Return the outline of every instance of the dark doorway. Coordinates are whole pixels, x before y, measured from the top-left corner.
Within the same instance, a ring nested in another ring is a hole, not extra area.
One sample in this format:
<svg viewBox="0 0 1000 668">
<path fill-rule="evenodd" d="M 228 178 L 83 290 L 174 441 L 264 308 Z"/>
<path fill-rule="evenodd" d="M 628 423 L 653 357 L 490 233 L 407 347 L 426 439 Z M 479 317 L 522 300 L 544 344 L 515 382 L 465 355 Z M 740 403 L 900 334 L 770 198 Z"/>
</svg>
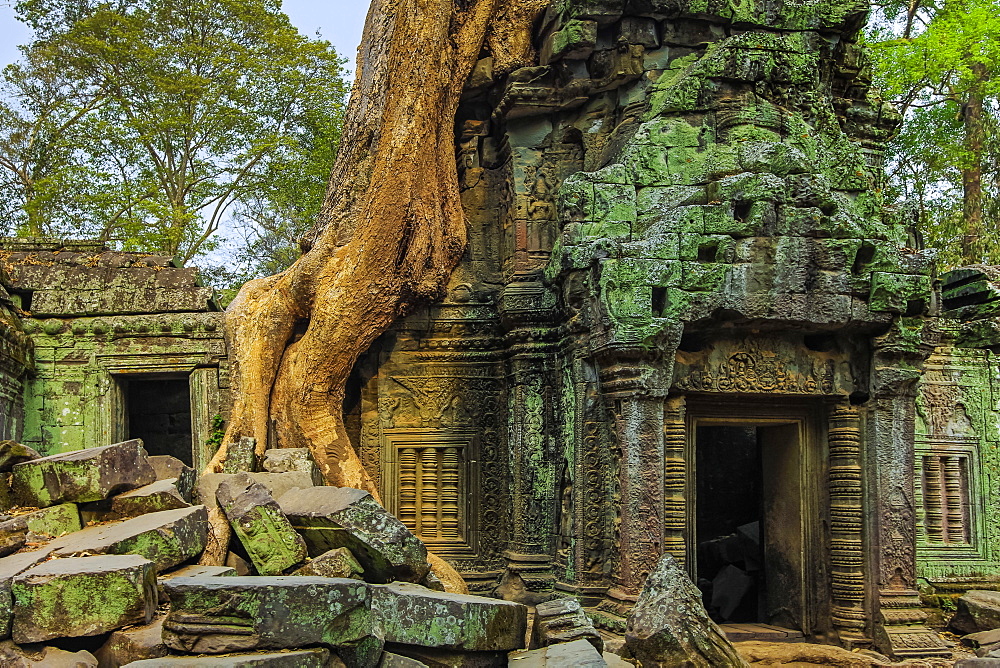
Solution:
<svg viewBox="0 0 1000 668">
<path fill-rule="evenodd" d="M 172 455 L 190 466 L 193 462 L 191 412 L 189 382 L 187 378 L 167 377 L 169 378 L 129 379 L 124 383 L 127 413 L 127 438 L 142 438 L 146 451 L 151 455 Z"/>
<path fill-rule="evenodd" d="M 757 425 L 745 424 L 699 425 L 696 430 L 696 506 L 697 582 L 703 593 L 705 604 L 713 618 L 720 623 L 760 623 L 800 629 L 802 624 L 802 573 L 801 502 L 799 430 L 797 424 Z"/>
</svg>

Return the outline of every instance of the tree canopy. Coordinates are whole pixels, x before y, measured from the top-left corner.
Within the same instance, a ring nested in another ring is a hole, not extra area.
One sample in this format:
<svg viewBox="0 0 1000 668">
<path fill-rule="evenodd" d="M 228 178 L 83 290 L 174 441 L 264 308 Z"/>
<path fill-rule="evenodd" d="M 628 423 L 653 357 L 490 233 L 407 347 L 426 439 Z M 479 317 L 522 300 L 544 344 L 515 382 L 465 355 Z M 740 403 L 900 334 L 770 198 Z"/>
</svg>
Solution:
<svg viewBox="0 0 1000 668">
<path fill-rule="evenodd" d="M 1000 3 L 996 0 L 892 0 L 877 7 L 870 36 L 873 48 L 875 84 L 904 112 L 904 124 L 888 151 L 889 187 L 900 205 L 909 206 L 927 244 L 941 249 L 946 264 L 954 265 L 985 262 L 1000 263 L 1000 246 L 992 238 L 1000 217 L 1000 136 L 997 132 L 1000 115 Z"/>
<path fill-rule="evenodd" d="M 250 264 L 263 246 L 269 262 L 247 269 L 249 275 L 277 270 L 291 262 L 290 245 L 315 217 L 336 151 L 347 90 L 340 58 L 328 42 L 299 34 L 275 0 L 24 0 L 16 5 L 17 16 L 34 31 L 34 40 L 22 47 L 23 60 L 4 69 L 0 129 L 0 225 L 7 234 L 98 238 L 126 249 L 175 255 L 185 262 L 210 249 L 224 220 L 236 223 L 247 241 L 243 256 Z"/>
</svg>

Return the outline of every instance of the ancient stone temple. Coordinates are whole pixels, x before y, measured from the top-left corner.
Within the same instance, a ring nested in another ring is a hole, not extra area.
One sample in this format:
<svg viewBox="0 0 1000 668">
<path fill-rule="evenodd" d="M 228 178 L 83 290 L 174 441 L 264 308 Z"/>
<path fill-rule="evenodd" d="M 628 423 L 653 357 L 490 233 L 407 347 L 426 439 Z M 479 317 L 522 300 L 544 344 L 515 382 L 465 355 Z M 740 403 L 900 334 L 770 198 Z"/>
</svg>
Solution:
<svg viewBox="0 0 1000 668">
<path fill-rule="evenodd" d="M 6 433 L 46 455 L 141 437 L 151 455 L 172 455 L 197 468 L 203 467 L 219 445 L 211 439 L 229 399 L 221 311 L 212 300 L 212 289 L 199 284 L 196 269 L 176 267 L 171 258 L 109 251 L 102 243 L 7 239 L 0 242 L 0 261 L 9 309 L 21 314 L 13 336 L 31 340 L 28 354 L 15 354 L 0 366 L 19 365 L 20 373 L 11 373 L 23 387 L 23 404 L 7 422 Z M 0 381 L 0 397 L 6 391 L 6 382 Z"/>
<path fill-rule="evenodd" d="M 531 603 L 557 591 L 578 596 L 605 626 L 618 629 L 660 554 L 668 551 L 684 564 L 719 621 L 766 624 L 850 647 L 877 647 L 898 656 L 941 654 L 945 645 L 926 625 L 927 603 L 999 577 L 996 396 L 996 292 L 985 268 L 936 276 L 934 251 L 917 249 L 905 215 L 882 204 L 883 146 L 901 119 L 872 93 L 857 35 L 868 7 L 852 2 L 558 0 L 536 27 L 538 66 L 496 73 L 491 58 L 481 60 L 467 86 L 458 122 L 460 181 L 473 240 L 443 303 L 412 313 L 359 362 L 344 411 L 369 472 L 380 484 L 386 504 L 434 550 L 458 566 L 474 589 Z"/>
<path fill-rule="evenodd" d="M 948 654 L 928 615 L 967 589 L 1000 587 L 1000 364 L 1000 270 L 986 266 L 939 272 L 933 251 L 920 249 L 905 214 L 882 202 L 883 147 L 901 119 L 872 93 L 858 36 L 868 6 L 845 0 L 556 0 L 535 26 L 538 63 L 506 73 L 484 56 L 467 84 L 457 122 L 459 175 L 472 241 L 443 302 L 414 311 L 377 342 L 355 367 L 344 409 L 347 425 L 386 506 L 434 552 L 458 567 L 473 591 L 533 604 L 558 594 L 578 597 L 598 624 L 618 632 L 662 553 L 672 554 L 698 586 L 714 620 L 904 657 Z M 173 454 L 200 470 L 212 454 L 229 387 L 220 312 L 192 271 L 163 258 L 109 252 L 101 246 L 23 240 L 4 244 L 0 323 L 0 429 L 47 454 L 141 437 L 151 454 Z"/>
</svg>

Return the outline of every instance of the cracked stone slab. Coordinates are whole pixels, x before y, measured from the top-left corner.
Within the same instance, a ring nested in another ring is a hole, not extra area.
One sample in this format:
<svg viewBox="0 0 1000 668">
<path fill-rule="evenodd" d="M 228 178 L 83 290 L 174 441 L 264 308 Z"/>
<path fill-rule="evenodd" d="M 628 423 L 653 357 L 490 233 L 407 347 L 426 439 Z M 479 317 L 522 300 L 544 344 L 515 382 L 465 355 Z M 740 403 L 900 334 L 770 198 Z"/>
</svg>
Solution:
<svg viewBox="0 0 1000 668">
<path fill-rule="evenodd" d="M 17 464 L 13 468 L 11 481 L 14 498 L 21 506 L 42 508 L 65 502 L 84 503 L 102 500 L 123 492 L 154 482 L 155 474 L 140 440 L 135 439 L 117 444 L 53 455 Z"/>
<path fill-rule="evenodd" d="M 279 575 L 306 560 L 307 554 L 305 541 L 295 530 L 267 489 L 245 474 L 239 474 L 220 483 L 216 492 L 217 499 L 231 526 L 235 535 L 243 546 L 260 575 Z"/>
<path fill-rule="evenodd" d="M 352 488 L 316 487 L 309 489 L 292 490 L 278 499 L 279 505 L 294 527 L 305 539 L 310 555 L 315 557 L 338 547 L 347 547 L 364 569 L 366 581 L 384 583 L 396 580 L 419 582 L 429 571 L 426 547 L 405 525 L 376 502 L 368 492 Z"/>
<path fill-rule="evenodd" d="M 129 668 L 283 668 L 324 668 L 330 665 L 330 654 L 328 650 L 320 648 L 293 651 L 243 654 L 234 654 L 212 657 L 167 657 L 137 661 L 129 664 Z"/>
<path fill-rule="evenodd" d="M 570 642 L 556 643 L 536 650 L 512 652 L 509 656 L 509 668 L 606 668 L 608 664 L 603 657 L 592 644 L 585 639 L 581 639 Z"/>
<path fill-rule="evenodd" d="M 175 457 L 167 455 L 152 455 L 147 458 L 153 468 L 156 476 L 156 480 L 175 480 L 175 485 L 184 500 L 190 503 L 197 478 L 197 473 L 194 469 Z"/>
<path fill-rule="evenodd" d="M 168 569 L 201 554 L 205 547 L 207 539 L 207 512 L 204 506 L 194 506 L 187 508 L 152 513 L 113 524 L 93 526 L 60 539 L 56 539 L 52 544 L 55 556 L 70 556 L 83 553 L 96 554 L 137 554 L 155 562 L 157 571 Z"/>
<path fill-rule="evenodd" d="M 355 580 L 301 576 L 259 577 L 207 577 L 175 578 L 162 584 L 172 604 L 164 625 L 163 640 L 172 650 L 189 653 L 216 654 L 264 649 L 283 649 L 319 645 L 337 648 L 338 654 L 353 653 L 355 665 L 370 668 L 376 666 L 382 650 L 382 642 L 373 610 L 370 585 Z"/>
<path fill-rule="evenodd" d="M 15 552 L 29 542 L 35 542 L 79 531 L 82 527 L 80 515 L 76 504 L 66 503 L 17 515 L 0 523 L 0 556 L 6 556 Z"/>
<path fill-rule="evenodd" d="M 374 607 L 380 617 L 386 642 L 454 650 L 482 652 L 510 651 L 524 648 L 528 608 L 522 604 L 484 597 L 436 592 L 421 586 L 407 583 L 395 583 L 387 585 L 372 586 Z"/>
<path fill-rule="evenodd" d="M 158 601 L 157 596 L 154 563 L 137 555 L 109 555 L 49 560 L 14 577 L 11 588 L 14 599 L 12 637 L 17 644 L 36 643 L 62 637 L 75 637 L 99 635 L 133 624 L 148 624 L 152 620 Z"/>
</svg>

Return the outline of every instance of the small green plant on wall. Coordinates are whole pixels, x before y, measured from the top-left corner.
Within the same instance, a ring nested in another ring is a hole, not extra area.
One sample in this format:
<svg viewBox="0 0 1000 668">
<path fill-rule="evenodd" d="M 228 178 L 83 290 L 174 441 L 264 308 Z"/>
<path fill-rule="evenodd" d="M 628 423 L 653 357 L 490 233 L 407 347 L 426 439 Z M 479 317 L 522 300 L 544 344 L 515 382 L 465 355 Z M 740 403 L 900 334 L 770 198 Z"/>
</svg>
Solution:
<svg viewBox="0 0 1000 668">
<path fill-rule="evenodd" d="M 220 447 L 225 434 L 225 420 L 221 414 L 217 414 L 212 417 L 210 435 L 206 442 L 210 452 L 214 454 Z"/>
</svg>

